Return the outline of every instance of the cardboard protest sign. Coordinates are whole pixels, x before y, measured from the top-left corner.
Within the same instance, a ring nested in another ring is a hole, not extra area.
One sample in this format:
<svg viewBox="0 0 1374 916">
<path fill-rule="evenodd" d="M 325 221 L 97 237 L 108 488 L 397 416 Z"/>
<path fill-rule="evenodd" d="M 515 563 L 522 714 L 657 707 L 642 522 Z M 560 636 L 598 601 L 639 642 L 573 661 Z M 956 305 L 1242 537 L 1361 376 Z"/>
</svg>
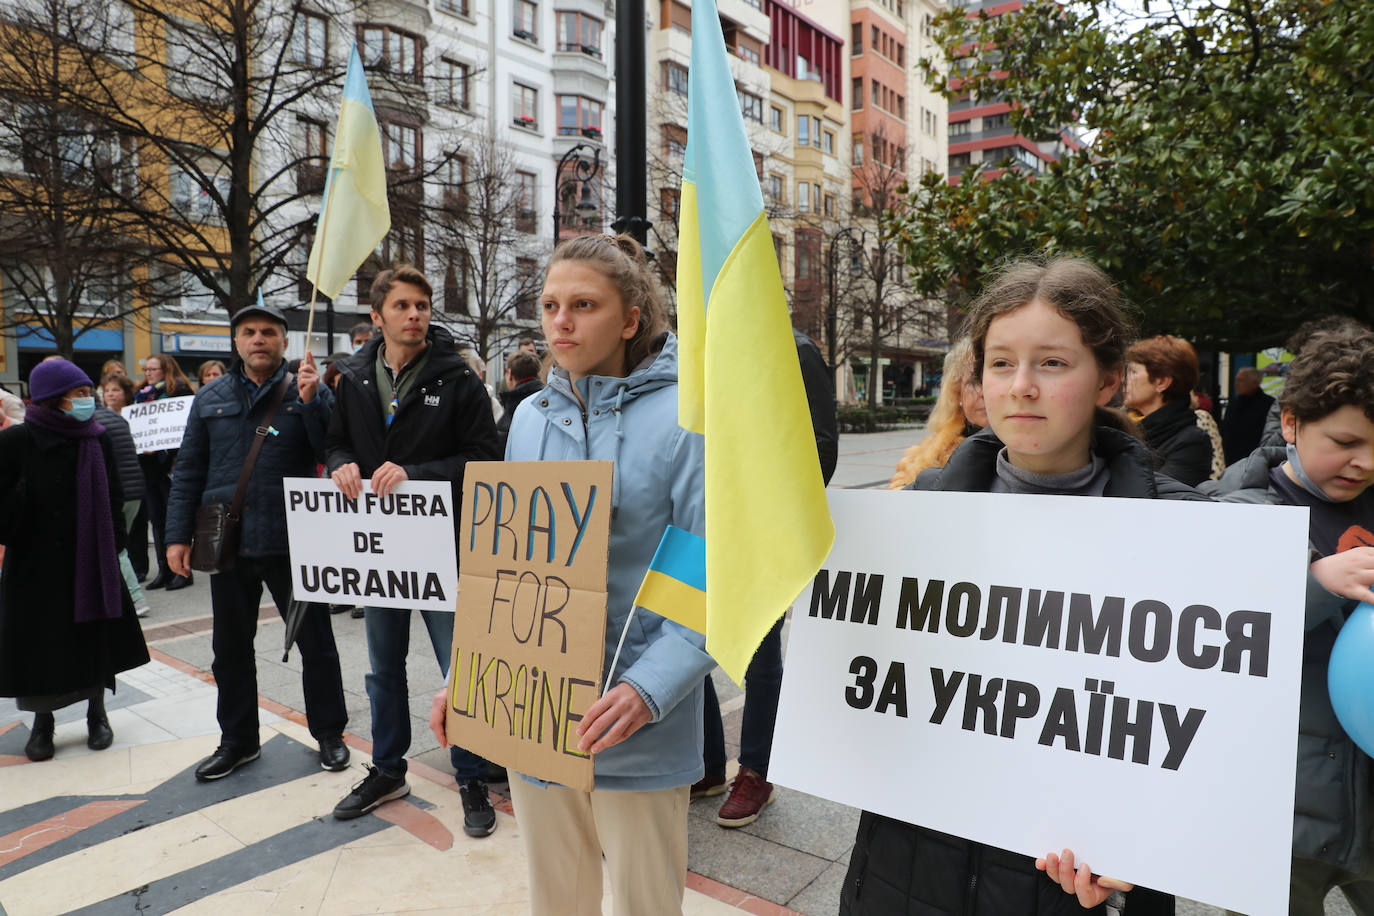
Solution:
<svg viewBox="0 0 1374 916">
<path fill-rule="evenodd" d="M 612 461 L 578 462 L 471 462 L 466 465 L 459 542 L 461 574 L 448 688 L 446 731 L 449 741 L 521 773 L 585 791 L 593 788 L 592 758 L 577 751 L 576 725 L 600 694 L 605 647 L 606 587 L 612 488 Z"/>
<path fill-rule="evenodd" d="M 194 396 L 167 398 L 121 407 L 121 415 L 129 424 L 136 448 L 139 454 L 180 448 L 181 443 Z"/>
<path fill-rule="evenodd" d="M 769 780 L 923 826 L 1034 856 L 1069 848 L 1095 872 L 1258 916 L 1287 913 L 1307 546 L 1307 510 L 1287 507 L 1026 495 L 832 490 L 828 492 L 837 535 L 832 555 L 794 606 Z"/>
<path fill-rule="evenodd" d="M 298 600 L 452 612 L 458 584 L 451 485 L 443 481 L 405 481 L 383 498 L 372 492 L 370 481 L 364 479 L 359 500 L 348 499 L 330 479 L 284 478 L 284 488 L 294 597 Z"/>
</svg>

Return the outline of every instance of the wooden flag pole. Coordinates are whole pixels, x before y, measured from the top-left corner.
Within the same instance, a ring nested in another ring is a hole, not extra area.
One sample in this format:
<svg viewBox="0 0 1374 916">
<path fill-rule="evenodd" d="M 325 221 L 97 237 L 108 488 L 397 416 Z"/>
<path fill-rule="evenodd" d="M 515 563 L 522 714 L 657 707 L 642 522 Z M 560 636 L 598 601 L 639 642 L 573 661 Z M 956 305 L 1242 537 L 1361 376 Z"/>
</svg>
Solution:
<svg viewBox="0 0 1374 916">
<path fill-rule="evenodd" d="M 320 254 L 319 261 L 323 263 L 325 248 L 325 234 L 327 227 L 327 214 L 332 196 L 329 192 L 333 185 L 332 174 L 325 188 L 321 217 L 318 224 L 319 228 L 318 247 Z M 311 352 L 310 348 L 313 332 L 313 325 L 318 289 L 317 282 L 312 280 L 312 296 L 309 304 L 306 339 L 305 344 L 307 356 Z M 334 341 L 330 340 L 326 349 L 326 355 L 333 351 Z M 319 271 L 319 266 L 317 265 L 317 278 Z"/>
</svg>

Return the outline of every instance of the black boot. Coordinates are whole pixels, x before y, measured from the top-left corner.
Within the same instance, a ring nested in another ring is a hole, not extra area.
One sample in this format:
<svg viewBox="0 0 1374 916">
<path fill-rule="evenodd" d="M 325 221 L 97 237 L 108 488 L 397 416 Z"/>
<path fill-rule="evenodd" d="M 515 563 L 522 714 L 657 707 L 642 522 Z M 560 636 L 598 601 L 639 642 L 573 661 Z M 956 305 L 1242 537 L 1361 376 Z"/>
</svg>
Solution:
<svg viewBox="0 0 1374 916">
<path fill-rule="evenodd" d="M 180 575 L 174 575 L 170 581 L 166 585 L 166 590 L 170 592 L 192 585 L 194 582 L 193 575 L 182 576 Z"/>
<path fill-rule="evenodd" d="M 93 750 L 102 750 L 111 746 L 114 736 L 104 709 L 103 693 L 90 701 L 87 716 L 88 738 L 88 747 Z"/>
<path fill-rule="evenodd" d="M 42 761 L 50 759 L 54 756 L 54 746 L 53 741 L 55 726 L 54 718 L 51 712 L 45 713 L 36 713 L 30 736 L 25 746 L 25 754 L 32 761 Z"/>
<path fill-rule="evenodd" d="M 163 570 L 159 571 L 156 577 L 150 582 L 142 586 L 146 590 L 150 590 L 163 588 L 174 578 L 172 573 L 168 570 Z"/>
</svg>

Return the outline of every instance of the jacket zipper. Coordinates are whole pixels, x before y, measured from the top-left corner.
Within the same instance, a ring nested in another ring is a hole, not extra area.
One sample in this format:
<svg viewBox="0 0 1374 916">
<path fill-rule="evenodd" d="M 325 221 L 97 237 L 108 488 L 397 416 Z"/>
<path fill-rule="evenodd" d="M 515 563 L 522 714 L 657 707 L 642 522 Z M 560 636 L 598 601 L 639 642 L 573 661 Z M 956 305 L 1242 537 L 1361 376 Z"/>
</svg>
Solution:
<svg viewBox="0 0 1374 916">
<path fill-rule="evenodd" d="M 981 846 L 974 842 L 970 851 L 968 871 L 968 880 L 964 910 L 965 916 L 975 916 L 976 910 L 976 898 L 978 879 L 981 863 Z"/>
</svg>

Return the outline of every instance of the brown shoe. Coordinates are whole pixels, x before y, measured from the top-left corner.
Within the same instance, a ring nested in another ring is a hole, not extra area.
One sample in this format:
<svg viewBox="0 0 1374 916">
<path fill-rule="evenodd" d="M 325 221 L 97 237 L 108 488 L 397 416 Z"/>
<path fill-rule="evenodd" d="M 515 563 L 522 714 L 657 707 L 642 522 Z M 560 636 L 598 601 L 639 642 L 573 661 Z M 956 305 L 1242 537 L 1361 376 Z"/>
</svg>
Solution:
<svg viewBox="0 0 1374 916">
<path fill-rule="evenodd" d="M 742 767 L 732 783 L 729 796 L 718 813 L 717 823 L 723 827 L 734 828 L 745 826 L 757 820 L 763 809 L 775 799 L 775 789 L 771 783 L 747 767 Z"/>
</svg>

